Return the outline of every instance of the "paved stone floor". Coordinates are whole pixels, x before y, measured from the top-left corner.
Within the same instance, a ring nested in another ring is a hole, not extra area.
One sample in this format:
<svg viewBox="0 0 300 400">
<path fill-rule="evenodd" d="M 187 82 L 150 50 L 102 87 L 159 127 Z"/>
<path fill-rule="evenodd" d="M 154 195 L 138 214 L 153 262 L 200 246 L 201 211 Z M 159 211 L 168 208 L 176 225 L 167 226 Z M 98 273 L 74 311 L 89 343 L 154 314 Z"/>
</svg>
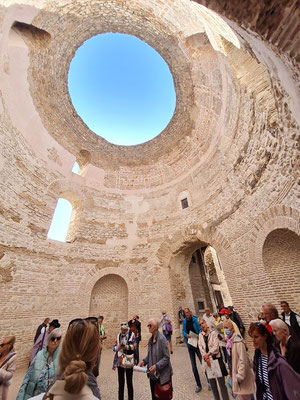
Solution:
<svg viewBox="0 0 300 400">
<path fill-rule="evenodd" d="M 174 395 L 174 400 L 193 400 L 202 399 L 209 400 L 213 399 L 212 393 L 207 390 L 207 383 L 199 362 L 198 368 L 203 386 L 201 393 L 195 393 L 195 384 L 188 353 L 186 347 L 174 347 L 174 353 L 171 357 L 172 364 L 174 373 L 173 377 Z M 112 369 L 113 354 L 112 350 L 103 350 L 99 376 L 98 381 L 102 397 L 102 400 L 117 400 L 118 395 L 117 370 L 115 373 Z M 151 400 L 149 383 L 145 373 L 134 372 L 133 378 L 134 382 L 134 396 L 135 400 Z M 22 382 L 25 373 L 25 369 L 21 369 L 16 371 L 10 391 L 9 396 L 9 400 L 15 400 L 20 386 Z M 142 358 L 146 353 L 146 348 L 140 348 Z M 124 399 L 127 400 L 127 392 Z"/>
</svg>

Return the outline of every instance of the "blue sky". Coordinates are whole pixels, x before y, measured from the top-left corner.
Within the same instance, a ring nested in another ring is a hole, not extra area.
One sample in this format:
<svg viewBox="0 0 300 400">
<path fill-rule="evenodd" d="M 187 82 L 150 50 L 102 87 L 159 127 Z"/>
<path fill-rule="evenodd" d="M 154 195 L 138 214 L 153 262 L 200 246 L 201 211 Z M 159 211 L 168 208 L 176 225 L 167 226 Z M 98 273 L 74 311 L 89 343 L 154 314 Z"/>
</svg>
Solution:
<svg viewBox="0 0 300 400">
<path fill-rule="evenodd" d="M 129 35 L 114 33 L 107 33 L 98 35 L 86 41 L 77 51 L 71 63 L 69 73 L 69 91 L 74 107 L 85 123 L 97 134 L 114 144 L 131 145 L 142 143 L 151 139 L 156 136 L 167 126 L 175 110 L 176 98 L 172 76 L 167 64 L 157 52 L 144 42 L 137 38 Z"/>
<path fill-rule="evenodd" d="M 87 41 L 78 49 L 70 66 L 68 81 L 71 100 L 77 112 L 90 129 L 112 143 L 122 145 L 134 145 L 150 140 L 157 135 L 166 127 L 173 115 L 176 103 L 176 98 L 172 76 L 166 63 L 156 51 L 141 40 L 129 35 L 109 33 L 95 36 Z M 64 242 L 71 217 L 72 207 L 66 199 L 59 199 L 57 205 L 48 234 L 48 238 Z M 74 165 L 73 172 L 78 173 L 78 165 Z"/>
</svg>

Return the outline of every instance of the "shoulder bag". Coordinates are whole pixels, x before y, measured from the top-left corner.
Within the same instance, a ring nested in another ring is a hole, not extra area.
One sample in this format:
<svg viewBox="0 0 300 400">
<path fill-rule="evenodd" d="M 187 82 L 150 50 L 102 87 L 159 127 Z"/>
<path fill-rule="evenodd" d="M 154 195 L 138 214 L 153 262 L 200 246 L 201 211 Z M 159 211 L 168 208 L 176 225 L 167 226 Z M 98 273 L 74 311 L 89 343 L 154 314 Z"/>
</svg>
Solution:
<svg viewBox="0 0 300 400">
<path fill-rule="evenodd" d="M 125 354 L 123 351 L 123 353 L 120 357 L 119 363 L 120 367 L 126 368 L 133 368 L 134 366 L 134 354 Z M 130 341 L 131 335 L 129 331 L 129 333 L 127 337 L 127 345 Z M 120 335 L 118 341 L 120 342 Z"/>
<path fill-rule="evenodd" d="M 172 381 L 169 381 L 169 382 L 163 385 L 161 385 L 158 381 L 155 385 L 154 392 L 154 398 L 158 400 L 171 400 L 173 397 L 173 392 Z"/>
</svg>

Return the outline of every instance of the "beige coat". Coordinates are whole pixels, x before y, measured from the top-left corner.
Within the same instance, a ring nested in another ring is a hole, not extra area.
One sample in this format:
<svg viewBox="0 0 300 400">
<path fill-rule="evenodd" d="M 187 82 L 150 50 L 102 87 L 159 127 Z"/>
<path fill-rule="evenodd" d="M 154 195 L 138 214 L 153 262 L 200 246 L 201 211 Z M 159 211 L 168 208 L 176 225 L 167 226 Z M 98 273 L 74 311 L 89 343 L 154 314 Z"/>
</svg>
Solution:
<svg viewBox="0 0 300 400">
<path fill-rule="evenodd" d="M 49 391 L 49 393 L 53 394 L 54 396 L 54 400 L 99 400 L 93 394 L 91 389 L 86 385 L 83 388 L 79 394 L 73 395 L 68 393 L 64 391 L 64 387 L 65 383 L 63 380 L 57 380 L 54 385 L 53 385 Z"/>
<path fill-rule="evenodd" d="M 17 356 L 15 353 L 1 369 L 0 367 L 0 383 L 1 381 L 0 390 L 0 400 L 7 400 L 8 398 L 8 390 L 14 373 L 16 369 L 16 366 Z M 6 356 L 9 357 L 12 352 L 11 352 Z"/>
<path fill-rule="evenodd" d="M 243 339 L 238 333 L 234 333 L 231 338 L 232 345 L 231 349 L 232 361 L 232 389 L 234 394 L 240 395 L 253 394 L 256 392 L 254 376 L 251 363 L 248 357 L 245 344 Z"/>
<path fill-rule="evenodd" d="M 219 341 L 217 332 L 209 330 L 208 341 L 208 345 L 209 351 L 212 355 L 217 357 L 218 359 L 220 356 L 219 345 Z M 205 353 L 206 355 L 206 347 L 204 339 L 204 334 L 202 330 L 199 334 L 199 336 L 198 345 L 202 356 L 202 358 Z"/>
<path fill-rule="evenodd" d="M 226 316 L 223 321 L 223 322 L 230 321 L 232 324 L 234 328 L 235 333 L 236 333 L 240 335 L 240 331 L 238 327 L 235 322 L 230 319 L 228 320 L 227 321 Z M 224 330 L 224 336 L 226 340 L 227 338 L 227 336 Z"/>
</svg>

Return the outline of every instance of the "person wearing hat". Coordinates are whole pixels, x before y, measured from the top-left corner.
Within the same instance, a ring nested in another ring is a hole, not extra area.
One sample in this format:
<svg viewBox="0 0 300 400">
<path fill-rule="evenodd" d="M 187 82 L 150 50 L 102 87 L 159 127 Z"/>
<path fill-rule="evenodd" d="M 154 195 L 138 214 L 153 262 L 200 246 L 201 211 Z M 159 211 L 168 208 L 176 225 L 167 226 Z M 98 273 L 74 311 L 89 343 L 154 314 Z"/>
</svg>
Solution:
<svg viewBox="0 0 300 400">
<path fill-rule="evenodd" d="M 124 395 L 125 375 L 126 373 L 126 378 L 128 394 L 128 400 L 133 400 L 133 395 L 134 395 L 132 378 L 133 378 L 134 355 L 135 345 L 136 341 L 134 333 L 129 329 L 127 322 L 122 322 L 120 325 L 120 332 L 117 337 L 113 350 L 115 353 L 113 364 L 113 370 L 118 369 L 118 400 L 124 400 Z"/>
<path fill-rule="evenodd" d="M 50 322 L 48 329 L 41 333 L 35 343 L 32 349 L 30 357 L 30 362 L 29 366 L 32 363 L 37 353 L 46 346 L 48 337 L 51 332 L 55 329 L 60 327 L 60 324 L 58 320 L 56 319 L 54 319 L 54 320 Z"/>
<path fill-rule="evenodd" d="M 222 320 L 225 321 L 230 320 L 230 313 L 228 309 L 224 308 L 219 311 L 220 316 L 221 314 L 222 316 Z M 231 321 L 234 329 L 235 333 L 240 334 L 240 331 L 238 327 L 234 322 L 235 321 Z M 224 339 L 223 339 L 226 343 L 227 339 L 227 336 L 225 330 L 224 333 Z"/>
<path fill-rule="evenodd" d="M 128 322 L 129 329 L 135 334 L 136 341 L 134 354 L 135 362 L 136 366 L 139 362 L 139 344 L 141 340 L 141 322 L 139 321 L 139 317 L 140 316 L 136 315 Z"/>
<path fill-rule="evenodd" d="M 241 318 L 237 311 L 235 311 L 233 306 L 228 306 L 229 315 L 231 320 L 238 326 L 240 332 L 244 337 L 245 331 L 245 327 Z"/>
<path fill-rule="evenodd" d="M 43 333 L 46 330 L 48 325 L 50 321 L 50 318 L 45 318 L 42 324 L 39 325 L 36 331 L 36 333 L 34 339 L 34 344 L 38 338 L 42 332 Z"/>
</svg>

